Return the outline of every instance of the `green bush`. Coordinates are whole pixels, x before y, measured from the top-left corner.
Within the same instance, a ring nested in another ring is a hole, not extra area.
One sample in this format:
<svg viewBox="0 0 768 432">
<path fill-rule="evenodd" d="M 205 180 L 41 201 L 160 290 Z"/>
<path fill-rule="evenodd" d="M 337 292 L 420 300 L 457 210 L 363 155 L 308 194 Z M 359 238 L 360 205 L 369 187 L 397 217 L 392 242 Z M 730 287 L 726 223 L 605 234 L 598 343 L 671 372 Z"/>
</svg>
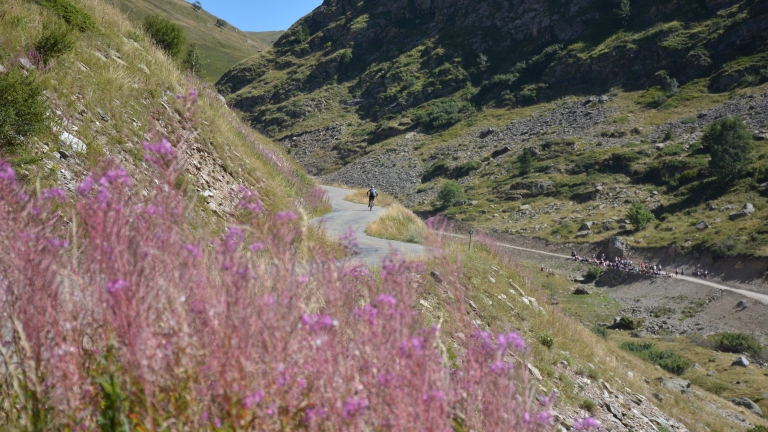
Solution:
<svg viewBox="0 0 768 432">
<path fill-rule="evenodd" d="M 439 100 L 417 111 L 414 117 L 416 122 L 426 127 L 434 129 L 448 127 L 460 121 L 471 112 L 472 107 L 468 102 L 455 98 Z"/>
<path fill-rule="evenodd" d="M 90 15 L 72 3 L 68 0 L 36 0 L 37 3 L 51 11 L 63 19 L 66 23 L 82 32 L 93 30 L 96 28 L 96 23 Z"/>
<path fill-rule="evenodd" d="M 145 18 L 143 23 L 143 27 L 145 31 L 155 44 L 167 53 L 171 58 L 178 58 L 182 53 L 186 44 L 186 38 L 183 30 L 180 25 L 175 24 L 169 20 L 156 15 L 152 15 Z"/>
<path fill-rule="evenodd" d="M 768 432 L 768 427 L 764 426 L 756 426 L 746 431 L 747 432 Z"/>
<path fill-rule="evenodd" d="M 683 373 L 687 368 L 691 366 L 691 362 L 668 350 L 664 351 L 655 348 L 654 344 L 649 342 L 645 343 L 629 342 L 624 342 L 619 347 L 647 361 L 657 365 L 668 372 L 679 375 Z"/>
<path fill-rule="evenodd" d="M 709 341 L 713 343 L 716 348 L 721 351 L 736 353 L 748 353 L 756 356 L 760 356 L 766 353 L 766 349 L 753 335 L 745 333 L 726 332 L 712 335 L 708 337 Z"/>
<path fill-rule="evenodd" d="M 710 124 L 701 140 L 704 147 L 711 156 L 709 164 L 710 171 L 721 181 L 730 183 L 747 174 L 752 158 L 752 153 L 754 148 L 751 135 L 741 118 L 729 117 Z"/>
<path fill-rule="evenodd" d="M 311 38 L 311 34 L 307 26 L 302 24 L 298 29 L 297 32 L 297 37 L 301 43 L 306 43 Z"/>
<path fill-rule="evenodd" d="M 596 279 L 600 277 L 601 273 L 601 268 L 599 267 L 591 267 L 587 272 L 586 276 L 591 279 Z"/>
<path fill-rule="evenodd" d="M 604 339 L 608 339 L 608 334 L 607 329 L 599 325 L 593 325 L 590 329 L 594 334 Z"/>
<path fill-rule="evenodd" d="M 227 28 L 228 24 L 227 21 L 224 20 L 220 18 L 217 18 L 215 25 L 220 28 L 224 29 Z"/>
<path fill-rule="evenodd" d="M 29 136 L 42 131 L 46 128 L 47 105 L 43 97 L 43 88 L 33 75 L 24 75 L 18 68 L 0 75 L 0 149 L 17 144 L 19 139 Z"/>
<path fill-rule="evenodd" d="M 547 334 L 541 334 L 537 339 L 540 344 L 549 349 L 551 349 L 554 345 L 554 338 L 551 336 Z"/>
<path fill-rule="evenodd" d="M 34 43 L 34 49 L 42 56 L 43 62 L 47 64 L 52 60 L 74 49 L 76 43 L 75 39 L 72 35 L 72 27 L 65 25 L 54 25 Z"/>
<path fill-rule="evenodd" d="M 629 209 L 626 217 L 635 228 L 635 229 L 639 231 L 644 229 L 651 221 L 655 220 L 655 216 L 647 209 L 641 204 L 637 202 L 633 202 Z"/>
<path fill-rule="evenodd" d="M 443 182 L 443 183 L 437 197 L 444 207 L 450 206 L 455 201 L 463 195 L 463 189 L 461 185 L 451 180 Z"/>
</svg>

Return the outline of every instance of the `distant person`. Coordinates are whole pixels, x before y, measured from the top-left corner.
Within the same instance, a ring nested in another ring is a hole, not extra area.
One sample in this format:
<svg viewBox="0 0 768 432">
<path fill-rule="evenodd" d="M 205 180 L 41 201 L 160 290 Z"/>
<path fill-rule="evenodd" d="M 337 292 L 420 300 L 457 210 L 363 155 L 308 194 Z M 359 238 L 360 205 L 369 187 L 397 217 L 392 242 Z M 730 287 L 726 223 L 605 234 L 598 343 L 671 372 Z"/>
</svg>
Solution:
<svg viewBox="0 0 768 432">
<path fill-rule="evenodd" d="M 378 193 L 375 187 L 374 188 L 373 184 L 367 192 L 367 196 L 369 199 L 369 204 L 368 206 L 372 208 L 374 203 L 375 198 L 377 197 Z"/>
</svg>

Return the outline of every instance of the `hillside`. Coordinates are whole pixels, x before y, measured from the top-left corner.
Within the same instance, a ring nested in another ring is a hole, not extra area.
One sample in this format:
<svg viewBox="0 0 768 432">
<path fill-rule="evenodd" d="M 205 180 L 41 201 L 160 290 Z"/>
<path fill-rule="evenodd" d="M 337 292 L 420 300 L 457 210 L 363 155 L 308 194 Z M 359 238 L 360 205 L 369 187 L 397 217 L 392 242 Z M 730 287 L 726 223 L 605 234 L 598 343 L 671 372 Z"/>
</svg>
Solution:
<svg viewBox="0 0 768 432">
<path fill-rule="evenodd" d="M 358 186 L 373 183 L 395 193 L 413 208 L 428 213 L 439 211 L 462 221 L 504 232 L 522 233 L 560 242 L 599 242 L 613 235 L 633 236 L 632 245 L 642 248 L 676 245 L 680 252 L 703 247 L 718 255 L 768 255 L 762 222 L 768 211 L 763 194 L 767 120 L 765 116 L 768 69 L 768 5 L 760 1 L 705 1 L 647 2 L 595 0 L 572 4 L 484 0 L 480 2 L 368 2 L 352 5 L 343 1 L 330 1 L 294 25 L 267 54 L 235 65 L 216 86 L 257 127 L 279 140 L 306 169 L 331 181 Z M 709 157 L 699 143 L 703 132 L 714 120 L 735 115 L 743 117 L 757 145 L 748 176 L 731 185 L 718 185 L 707 168 Z M 634 200 L 651 209 L 658 221 L 639 233 L 622 220 Z M 435 202 L 436 193 L 445 179 L 457 180 L 465 189 L 464 206 Z M 521 173 L 516 158 L 525 150 L 534 156 L 530 173 Z M 750 202 L 757 209 L 750 217 L 729 221 L 729 216 Z M 703 220 L 708 224 L 703 232 L 693 227 Z"/>
<path fill-rule="evenodd" d="M 277 31 L 273 31 L 253 32 L 248 31 L 244 32 L 248 37 L 260 42 L 264 45 L 270 47 L 286 32 L 282 30 Z"/>
<path fill-rule="evenodd" d="M 118 0 L 115 5 L 132 20 L 139 22 L 149 15 L 158 15 L 164 17 L 181 26 L 185 31 L 188 44 L 194 43 L 198 45 L 204 60 L 204 71 L 206 81 L 216 82 L 223 73 L 235 64 L 268 49 L 271 45 L 270 41 L 275 32 L 243 32 L 229 24 L 217 25 L 219 18 L 207 12 L 204 3 L 202 9 L 196 10 L 191 3 L 184 0 Z"/>
</svg>

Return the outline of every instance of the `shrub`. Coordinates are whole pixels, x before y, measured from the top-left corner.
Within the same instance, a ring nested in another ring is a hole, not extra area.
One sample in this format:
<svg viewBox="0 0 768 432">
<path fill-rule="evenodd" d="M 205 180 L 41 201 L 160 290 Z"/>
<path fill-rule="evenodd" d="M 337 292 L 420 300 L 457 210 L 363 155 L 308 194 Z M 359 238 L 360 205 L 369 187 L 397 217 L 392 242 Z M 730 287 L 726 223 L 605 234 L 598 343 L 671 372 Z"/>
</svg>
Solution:
<svg viewBox="0 0 768 432">
<path fill-rule="evenodd" d="M 41 132 L 46 128 L 47 105 L 43 97 L 43 88 L 32 73 L 26 76 L 17 68 L 0 75 L 0 149 L 17 144 L 19 139 Z"/>
<path fill-rule="evenodd" d="M 224 20 L 220 18 L 217 18 L 215 25 L 220 28 L 224 29 L 227 28 L 228 24 L 227 21 Z"/>
<path fill-rule="evenodd" d="M 551 335 L 547 334 L 541 334 L 537 339 L 538 342 L 545 347 L 549 349 L 551 349 L 554 345 L 554 339 Z"/>
<path fill-rule="evenodd" d="M 597 408 L 597 404 L 591 399 L 584 398 L 582 401 L 579 405 L 579 409 L 580 408 L 588 412 L 593 413 L 595 412 Z"/>
<path fill-rule="evenodd" d="M 624 342 L 619 347 L 647 361 L 657 365 L 668 372 L 679 375 L 683 373 L 687 368 L 691 366 L 691 362 L 681 357 L 672 351 L 668 350 L 662 351 L 656 348 L 653 343 Z"/>
<path fill-rule="evenodd" d="M 587 277 L 591 279 L 597 279 L 600 277 L 601 273 L 601 268 L 599 267 L 591 267 L 587 272 Z"/>
<path fill-rule="evenodd" d="M 625 330 L 636 330 L 641 328 L 644 323 L 644 319 L 635 319 L 625 316 L 620 317 L 618 322 L 614 323 L 611 327 L 612 329 Z"/>
<path fill-rule="evenodd" d="M 150 15 L 144 19 L 143 26 L 145 31 L 155 44 L 173 58 L 178 58 L 183 51 L 186 44 L 186 37 L 182 28 L 178 25 L 165 18 L 155 15 Z"/>
<path fill-rule="evenodd" d="M 425 127 L 434 129 L 448 127 L 460 121 L 471 112 L 472 106 L 466 101 L 455 98 L 449 98 L 436 101 L 417 111 L 414 117 L 414 120 Z"/>
<path fill-rule="evenodd" d="M 631 15 L 631 5 L 629 0 L 621 0 L 619 4 L 619 8 L 613 12 L 623 25 L 627 24 Z"/>
<path fill-rule="evenodd" d="M 198 0 L 192 4 L 192 8 L 197 12 L 198 12 L 203 9 L 201 2 Z"/>
<path fill-rule="evenodd" d="M 708 337 L 709 341 L 713 343 L 716 348 L 721 351 L 736 353 L 748 353 L 757 356 L 763 356 L 766 352 L 766 348 L 759 342 L 755 336 L 745 333 L 726 332 L 712 335 Z"/>
<path fill-rule="evenodd" d="M 448 180 L 444 181 L 439 192 L 438 193 L 437 197 L 444 207 L 450 206 L 455 201 L 463 195 L 464 191 L 462 186 L 454 181 Z"/>
<path fill-rule="evenodd" d="M 641 204 L 637 202 L 633 202 L 630 207 L 627 213 L 627 218 L 637 231 L 643 230 L 651 221 L 655 220 L 655 216 L 646 208 Z"/>
<path fill-rule="evenodd" d="M 529 150 L 525 149 L 518 157 L 517 160 L 519 167 L 519 175 L 524 176 L 530 173 L 532 169 L 533 158 Z"/>
<path fill-rule="evenodd" d="M 679 92 L 679 84 L 676 79 L 665 75 L 662 79 L 662 89 L 666 96 L 673 96 Z"/>
<path fill-rule="evenodd" d="M 50 10 L 63 19 L 66 23 L 82 32 L 90 31 L 96 28 L 95 22 L 91 16 L 68 0 L 34 0 L 40 5 Z"/>
<path fill-rule="evenodd" d="M 34 43 L 34 49 L 42 56 L 43 62 L 47 64 L 52 60 L 74 49 L 76 42 L 72 34 L 72 27 L 63 25 L 54 25 Z"/>
<path fill-rule="evenodd" d="M 768 427 L 764 426 L 756 426 L 752 428 L 747 430 L 746 432 L 768 432 Z"/>
<path fill-rule="evenodd" d="M 730 183 L 747 174 L 752 158 L 753 145 L 752 138 L 743 121 L 736 117 L 729 117 L 710 124 L 701 141 L 711 157 L 709 164 L 710 171 L 721 181 Z"/>
<path fill-rule="evenodd" d="M 608 334 L 607 329 L 602 326 L 598 325 L 593 325 L 590 329 L 594 334 L 604 339 L 608 339 Z"/>
<path fill-rule="evenodd" d="M 192 43 L 188 48 L 184 59 L 182 62 L 183 67 L 190 73 L 198 77 L 203 78 L 204 73 L 202 69 L 203 67 L 203 63 L 198 47 L 196 43 Z"/>
<path fill-rule="evenodd" d="M 306 43 L 311 38 L 311 34 L 307 26 L 303 24 L 297 29 L 297 36 L 298 40 L 302 43 Z"/>
</svg>

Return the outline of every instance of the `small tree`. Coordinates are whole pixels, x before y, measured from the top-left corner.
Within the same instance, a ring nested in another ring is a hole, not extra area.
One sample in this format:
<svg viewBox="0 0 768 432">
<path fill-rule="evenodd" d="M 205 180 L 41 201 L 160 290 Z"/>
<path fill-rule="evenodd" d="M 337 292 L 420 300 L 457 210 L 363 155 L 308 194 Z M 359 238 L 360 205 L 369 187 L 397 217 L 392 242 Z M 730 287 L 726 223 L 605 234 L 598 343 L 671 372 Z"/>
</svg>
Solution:
<svg viewBox="0 0 768 432">
<path fill-rule="evenodd" d="M 192 4 L 192 8 L 196 11 L 198 11 L 202 10 L 202 5 L 200 1 L 196 1 Z"/>
<path fill-rule="evenodd" d="M 621 0 L 620 4 L 618 9 L 614 10 L 615 15 L 617 16 L 623 25 L 627 24 L 631 15 L 631 5 L 629 0 Z"/>
<path fill-rule="evenodd" d="M 215 25 L 218 27 L 223 29 L 227 27 L 228 25 L 228 23 L 224 20 L 220 18 L 218 18 Z"/>
<path fill-rule="evenodd" d="M 517 161 L 519 165 L 519 172 L 521 176 L 527 175 L 531 172 L 532 168 L 533 159 L 530 151 L 526 149 L 518 156 Z"/>
<path fill-rule="evenodd" d="M 437 197 L 442 203 L 444 207 L 450 206 L 451 204 L 463 195 L 463 189 L 461 185 L 451 180 L 443 182 L 443 183 Z"/>
<path fill-rule="evenodd" d="M 186 38 L 183 30 L 179 25 L 175 24 L 169 20 L 156 15 L 152 15 L 145 18 L 143 25 L 145 31 L 155 44 L 166 52 L 171 57 L 177 59 L 182 53 L 186 44 Z"/>
<path fill-rule="evenodd" d="M 662 79 L 662 88 L 666 96 L 673 96 L 679 92 L 679 85 L 678 81 L 674 78 L 672 78 L 665 74 Z"/>
<path fill-rule="evenodd" d="M 202 71 L 203 64 L 198 48 L 197 44 L 192 43 L 187 50 L 186 55 L 182 63 L 185 69 L 194 75 L 198 77 L 203 78 L 203 69 Z"/>
<path fill-rule="evenodd" d="M 303 24 L 298 28 L 297 35 L 298 38 L 301 43 L 305 43 L 310 40 L 311 35 L 309 30 L 307 26 Z"/>
<path fill-rule="evenodd" d="M 752 159 L 753 144 L 751 135 L 747 129 L 742 119 L 735 117 L 727 117 L 710 125 L 702 138 L 702 143 L 709 153 L 711 157 L 709 164 L 710 171 L 721 181 L 731 183 L 746 174 Z"/>
<path fill-rule="evenodd" d="M 647 224 L 654 220 L 655 220 L 655 216 L 646 208 L 638 202 L 633 202 L 629 209 L 626 217 L 638 231 L 643 230 Z"/>
</svg>

